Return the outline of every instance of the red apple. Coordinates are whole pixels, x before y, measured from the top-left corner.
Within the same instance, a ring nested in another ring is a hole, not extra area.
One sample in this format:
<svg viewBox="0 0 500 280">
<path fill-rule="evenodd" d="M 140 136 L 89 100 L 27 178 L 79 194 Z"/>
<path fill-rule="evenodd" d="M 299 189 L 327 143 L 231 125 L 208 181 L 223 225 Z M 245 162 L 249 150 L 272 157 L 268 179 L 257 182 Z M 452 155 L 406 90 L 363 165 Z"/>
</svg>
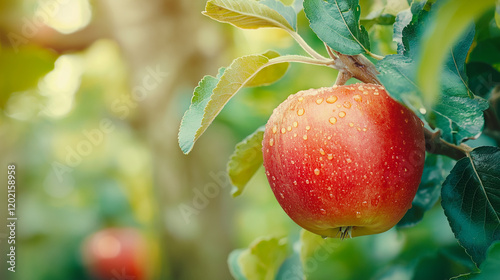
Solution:
<svg viewBox="0 0 500 280">
<path fill-rule="evenodd" d="M 263 141 L 263 158 L 267 177 L 276 198 L 286 213 L 300 226 L 314 233 L 329 237 L 359 236 L 380 233 L 386 231 L 395 225 L 404 215 L 410 207 L 419 185 L 423 170 L 425 155 L 425 147 L 423 125 L 419 118 L 410 110 L 393 100 L 382 86 L 371 84 L 356 84 L 302 91 L 292 95 L 275 109 L 266 126 Z"/>
<path fill-rule="evenodd" d="M 146 268 L 149 264 L 147 253 L 147 242 L 143 234 L 135 228 L 108 228 L 95 233 L 85 240 L 83 244 L 83 259 L 91 274 L 97 279 L 110 279 L 137 280 L 146 279 Z"/>
</svg>

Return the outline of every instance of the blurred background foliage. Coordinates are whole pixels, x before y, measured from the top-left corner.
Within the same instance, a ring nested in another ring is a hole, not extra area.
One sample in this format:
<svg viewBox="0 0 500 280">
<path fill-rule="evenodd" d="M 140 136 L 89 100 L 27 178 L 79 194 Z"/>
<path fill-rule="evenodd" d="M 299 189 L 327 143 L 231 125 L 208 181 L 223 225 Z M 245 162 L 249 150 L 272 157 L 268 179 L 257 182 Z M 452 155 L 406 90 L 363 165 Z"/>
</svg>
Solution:
<svg viewBox="0 0 500 280">
<path fill-rule="evenodd" d="M 300 228 L 289 219 L 276 202 L 261 169 L 251 181 L 242 196 L 233 200 L 225 173 L 227 161 L 236 143 L 264 124 L 274 108 L 289 95 L 300 90 L 332 85 L 336 77 L 336 70 L 306 65 L 292 65 L 283 79 L 271 86 L 246 89 L 227 105 L 190 155 L 183 155 L 177 145 L 177 130 L 183 113 L 188 107 L 193 89 L 205 73 L 215 75 L 219 67 L 229 65 L 233 58 L 243 55 L 263 52 L 271 48 L 283 54 L 296 54 L 302 51 L 284 31 L 272 29 L 245 31 L 212 21 L 201 15 L 206 1 L 148 0 L 71 0 L 0 0 L 0 155 L 1 167 L 13 162 L 17 167 L 17 273 L 7 273 L 5 257 L 7 229 L 0 230 L 0 279 L 96 279 L 85 256 L 88 237 L 106 228 L 134 228 L 144 237 L 147 256 L 143 279 L 231 279 L 226 259 L 232 250 L 247 246 L 260 236 L 287 237 L 289 256 L 283 265 L 302 270 L 299 260 L 308 256 L 296 246 L 299 239 L 316 244 L 318 236 L 300 236 Z M 383 234 L 343 241 L 319 268 L 304 271 L 311 279 L 365 279 L 441 279 L 467 271 L 472 265 L 456 242 L 439 205 L 429 212 L 423 222 L 410 229 L 395 229 Z M 373 52 L 383 55 L 396 53 L 396 46 L 392 39 L 392 22 L 398 12 L 409 7 L 407 0 L 361 0 L 362 16 L 369 28 Z M 500 35 L 493 11 L 481 19 L 481 48 L 499 48 L 493 39 Z M 317 50 L 322 51 L 324 46 L 309 29 L 307 20 L 301 12 L 298 24 L 301 35 Z M 112 272 L 122 273 L 123 267 L 106 267 L 113 280 L 128 279 Z M 408 263 L 419 268 L 416 276 L 406 270 Z M 0 219 L 5 222 L 6 206 L 2 198 Z M 485 59 L 479 51 L 471 54 L 479 64 Z M 137 100 L 138 88 L 142 88 L 146 96 Z M 2 188 L 1 197 L 6 198 L 6 189 Z M 282 274 L 281 279 L 294 279 Z"/>
</svg>

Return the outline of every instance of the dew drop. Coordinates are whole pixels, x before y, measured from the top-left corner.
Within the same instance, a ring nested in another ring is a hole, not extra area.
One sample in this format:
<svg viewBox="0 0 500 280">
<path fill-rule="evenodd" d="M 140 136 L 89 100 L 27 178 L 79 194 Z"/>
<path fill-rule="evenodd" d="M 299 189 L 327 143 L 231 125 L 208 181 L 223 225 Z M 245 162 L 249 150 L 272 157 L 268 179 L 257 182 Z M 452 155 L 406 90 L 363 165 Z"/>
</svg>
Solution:
<svg viewBox="0 0 500 280">
<path fill-rule="evenodd" d="M 330 198 L 333 198 L 333 194 L 331 193 L 329 194 Z"/>
<path fill-rule="evenodd" d="M 338 120 L 334 117 L 331 117 L 329 120 L 329 121 L 331 124 L 335 124 L 337 121 Z"/>
<path fill-rule="evenodd" d="M 347 102 L 344 102 L 343 106 L 346 108 L 349 108 L 347 109 L 351 108 L 352 104 L 348 101 L 345 101 Z"/>
<path fill-rule="evenodd" d="M 400 114 L 404 114 L 404 110 L 399 111 L 402 113 Z"/>
<path fill-rule="evenodd" d="M 361 91 L 365 90 L 363 89 L 365 88 L 361 85 L 357 88 Z"/>
<path fill-rule="evenodd" d="M 331 96 L 327 98 L 326 101 L 327 103 L 332 104 L 336 102 L 338 100 L 337 96 Z"/>
<path fill-rule="evenodd" d="M 301 102 L 305 99 L 303 97 L 299 97 L 298 100 L 300 102 Z"/>
<path fill-rule="evenodd" d="M 342 118 L 346 116 L 346 113 L 343 111 L 342 110 L 339 114 L 339 117 Z"/>
<path fill-rule="evenodd" d="M 297 137 L 297 133 L 294 133 L 293 137 Z"/>
<path fill-rule="evenodd" d="M 310 126 L 306 126 L 306 130 L 308 131 L 312 128 Z"/>
<path fill-rule="evenodd" d="M 347 163 L 351 163 L 353 161 L 349 158 L 347 158 L 346 161 Z"/>
<path fill-rule="evenodd" d="M 407 119 L 404 120 L 406 124 L 407 123 L 410 121 Z"/>
<path fill-rule="evenodd" d="M 272 175 L 272 180 L 275 181 L 277 179 L 273 176 Z"/>
<path fill-rule="evenodd" d="M 325 155 L 325 151 L 321 148 L 320 147 L 319 151 L 321 155 Z"/>
<path fill-rule="evenodd" d="M 295 164 L 295 161 L 291 160 L 291 163 L 292 165 Z"/>
<path fill-rule="evenodd" d="M 297 185 L 297 181 L 293 181 L 293 184 L 296 185 Z"/>
<path fill-rule="evenodd" d="M 269 141 L 269 145 L 272 146 L 273 146 L 274 143 L 274 139 L 272 137 Z"/>
<path fill-rule="evenodd" d="M 287 128 L 288 131 L 291 131 L 292 129 L 291 125 L 290 127 L 289 125 Z"/>
<path fill-rule="evenodd" d="M 329 160 L 332 160 L 333 158 L 333 154 L 328 154 L 327 156 Z"/>
<path fill-rule="evenodd" d="M 356 213 L 356 217 L 359 218 L 361 218 L 361 212 L 357 211 Z"/>
<path fill-rule="evenodd" d="M 286 129 L 284 128 L 282 128 L 281 131 L 282 134 L 285 134 L 286 133 Z"/>
<path fill-rule="evenodd" d="M 351 127 L 354 127 L 354 123 L 350 122 L 352 123 L 349 123 L 350 128 Z"/>
<path fill-rule="evenodd" d="M 309 180 L 308 179 L 304 182 L 307 184 L 309 184 Z"/>
<path fill-rule="evenodd" d="M 358 102 L 361 102 L 362 101 L 362 97 L 360 95 L 356 94 L 355 96 L 354 94 L 354 100 Z"/>
<path fill-rule="evenodd" d="M 298 126 L 298 122 L 296 121 L 294 122 L 293 123 L 293 127 L 297 127 Z"/>
<path fill-rule="evenodd" d="M 280 194 L 281 198 L 284 198 L 284 196 L 281 192 Z"/>
<path fill-rule="evenodd" d="M 324 209 L 320 209 L 321 214 L 325 215 L 326 214 L 326 210 Z"/>
<path fill-rule="evenodd" d="M 320 170 L 316 168 L 314 171 L 315 175 L 319 175 L 320 174 Z"/>
<path fill-rule="evenodd" d="M 307 135 L 304 135 L 303 138 L 305 140 L 309 139 L 308 138 Z"/>
<path fill-rule="evenodd" d="M 305 111 L 303 108 L 299 108 L 297 111 L 297 115 L 300 116 L 304 115 Z"/>
<path fill-rule="evenodd" d="M 379 95 L 379 94 L 378 90 L 375 90 L 374 95 Z"/>
<path fill-rule="evenodd" d="M 316 100 L 316 102 L 319 106 L 323 101 L 325 99 L 322 98 L 320 98 Z"/>
<path fill-rule="evenodd" d="M 368 202 L 367 201 L 363 201 L 362 204 L 362 206 L 366 207 L 368 204 Z"/>
<path fill-rule="evenodd" d="M 272 129 L 272 132 L 275 134 L 277 132 L 277 128 L 275 125 Z"/>
</svg>

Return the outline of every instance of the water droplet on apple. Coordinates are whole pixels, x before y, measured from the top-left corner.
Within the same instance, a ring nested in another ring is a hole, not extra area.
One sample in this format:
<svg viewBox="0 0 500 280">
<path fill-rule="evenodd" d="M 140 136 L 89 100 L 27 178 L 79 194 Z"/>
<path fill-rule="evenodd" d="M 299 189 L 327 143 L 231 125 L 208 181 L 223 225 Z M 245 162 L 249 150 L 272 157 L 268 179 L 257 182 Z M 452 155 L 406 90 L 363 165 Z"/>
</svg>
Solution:
<svg viewBox="0 0 500 280">
<path fill-rule="evenodd" d="M 329 160 L 332 160 L 333 158 L 333 154 L 328 154 L 327 156 Z"/>
<path fill-rule="evenodd" d="M 291 131 L 292 129 L 291 125 L 290 127 L 289 125 L 287 128 L 288 131 Z"/>
<path fill-rule="evenodd" d="M 358 102 L 362 101 L 362 97 L 359 95 L 354 95 L 354 100 Z"/>
<path fill-rule="evenodd" d="M 324 209 L 320 209 L 321 214 L 325 215 L 326 214 L 326 210 Z"/>
<path fill-rule="evenodd" d="M 349 101 L 345 101 L 343 105 L 344 107 L 348 109 L 351 108 L 352 105 L 351 104 Z"/>
<path fill-rule="evenodd" d="M 286 129 L 284 128 L 282 128 L 281 131 L 282 134 L 286 133 Z"/>
<path fill-rule="evenodd" d="M 301 108 L 297 110 L 297 115 L 300 116 L 304 115 L 305 111 L 303 108 Z"/>
<path fill-rule="evenodd" d="M 283 193 L 280 193 L 281 198 L 285 198 L 284 197 Z"/>
<path fill-rule="evenodd" d="M 277 132 L 277 128 L 275 125 L 272 129 L 273 134 L 275 134 Z"/>
<path fill-rule="evenodd" d="M 339 117 L 342 118 L 346 116 L 346 113 L 343 111 L 342 110 L 339 114 Z"/>
<path fill-rule="evenodd" d="M 297 185 L 297 181 L 293 181 L 293 184 L 296 185 Z"/>
<path fill-rule="evenodd" d="M 323 101 L 323 98 L 320 98 L 316 100 L 316 102 L 319 106 Z"/>
<path fill-rule="evenodd" d="M 337 121 L 338 120 L 334 117 L 331 117 L 329 120 L 329 121 L 331 124 L 335 124 Z"/>
<path fill-rule="evenodd" d="M 308 138 L 307 135 L 304 135 L 303 138 L 305 140 L 309 139 Z"/>
<path fill-rule="evenodd" d="M 269 141 L 269 145 L 272 146 L 273 146 L 274 143 L 274 139 L 272 137 Z"/>
<path fill-rule="evenodd" d="M 321 148 L 320 147 L 319 151 L 321 155 L 325 155 L 325 151 Z"/>
<path fill-rule="evenodd" d="M 308 179 L 305 181 L 307 185 L 308 183 L 309 185 L 309 180 Z M 311 189 L 311 191 L 312 191 L 312 190 Z"/>
<path fill-rule="evenodd" d="M 338 98 L 335 96 L 331 96 L 327 98 L 326 101 L 327 103 L 332 104 L 336 102 Z"/>
<path fill-rule="evenodd" d="M 277 179 L 273 176 L 272 175 L 272 180 L 275 181 Z"/>
<path fill-rule="evenodd" d="M 296 127 L 298 126 L 298 122 L 296 120 L 294 123 L 293 121 L 293 126 Z"/>
<path fill-rule="evenodd" d="M 363 201 L 362 203 L 363 204 L 361 205 L 366 207 L 368 204 L 368 202 L 367 201 Z"/>
<path fill-rule="evenodd" d="M 308 131 L 312 128 L 310 126 L 306 126 L 306 130 Z"/>
<path fill-rule="evenodd" d="M 314 171 L 315 175 L 319 175 L 320 173 L 320 171 L 317 167 Z"/>
<path fill-rule="evenodd" d="M 361 212 L 357 211 L 356 214 L 356 216 L 357 218 L 361 218 L 362 214 L 361 216 Z"/>
</svg>

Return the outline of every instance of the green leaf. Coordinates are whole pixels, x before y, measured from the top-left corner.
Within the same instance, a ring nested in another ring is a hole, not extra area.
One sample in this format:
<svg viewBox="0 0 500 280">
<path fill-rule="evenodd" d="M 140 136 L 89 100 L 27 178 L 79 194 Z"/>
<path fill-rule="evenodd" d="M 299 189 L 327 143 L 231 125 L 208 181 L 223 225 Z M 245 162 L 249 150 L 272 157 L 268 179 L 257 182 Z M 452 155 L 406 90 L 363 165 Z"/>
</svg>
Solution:
<svg viewBox="0 0 500 280">
<path fill-rule="evenodd" d="M 467 64 L 466 71 L 469 78 L 469 88 L 476 94 L 488 100 L 491 89 L 500 84 L 500 72 L 493 67 L 489 64 L 481 62 L 471 62 Z"/>
<path fill-rule="evenodd" d="M 395 16 L 390 14 L 384 13 L 382 13 L 382 10 L 380 10 L 374 13 L 370 13 L 367 17 L 360 20 L 361 25 L 365 27 L 368 31 L 374 25 L 393 25 L 395 22 Z"/>
<path fill-rule="evenodd" d="M 26 47 L 24 48 L 20 48 L 17 52 L 10 48 L 2 48 L 0 51 L 0 108 L 3 108 L 10 96 L 14 92 L 27 90 L 37 86 L 40 78 L 54 68 L 54 63 L 57 57 L 51 52 L 41 48 L 35 47 Z"/>
<path fill-rule="evenodd" d="M 235 150 L 231 156 L 227 166 L 229 177 L 233 186 L 232 195 L 235 197 L 239 196 L 248 182 L 258 170 L 263 163 L 262 152 L 262 141 L 265 128 L 263 126 L 256 131 L 241 142 L 237 144 Z"/>
<path fill-rule="evenodd" d="M 252 243 L 248 249 L 233 251 L 230 255 L 228 261 L 231 273 L 236 279 L 261 280 L 273 280 L 281 265 L 286 258 L 288 253 L 287 239 L 283 238 L 266 237 L 268 238 L 259 238 Z"/>
<path fill-rule="evenodd" d="M 318 37 L 334 50 L 347 55 L 356 55 L 362 53 L 369 53 L 370 46 L 368 33 L 364 27 L 360 25 L 360 8 L 358 0 L 304 0 L 304 10 L 306 15 L 310 22 L 311 27 Z"/>
<path fill-rule="evenodd" d="M 412 206 L 398 224 L 399 227 L 408 227 L 416 225 L 420 221 L 422 220 L 424 213 L 433 207 L 440 197 L 441 186 L 450 170 L 451 170 L 453 161 L 449 158 L 443 156 L 427 153 L 422 178 L 416 195 L 412 202 Z"/>
<path fill-rule="evenodd" d="M 500 37 L 494 37 L 496 38 L 491 38 L 477 42 L 477 44 L 471 52 L 469 57 L 469 61 L 483 62 L 489 64 L 496 64 L 500 63 Z"/>
<path fill-rule="evenodd" d="M 466 0 L 449 0 L 446 2 L 442 3 L 432 16 L 431 20 L 426 25 L 425 32 L 423 37 L 422 48 L 419 52 L 420 56 L 419 66 L 417 76 L 417 81 L 420 86 L 425 97 L 426 102 L 431 104 L 438 99 L 440 88 L 439 86 L 442 75 L 444 63 L 449 56 L 449 51 L 467 29 L 474 18 L 477 18 L 495 4 L 495 0 L 474 1 Z"/>
<path fill-rule="evenodd" d="M 292 6 L 288 6 L 284 5 L 281 1 L 277 0 L 263 0 L 259 2 L 271 8 L 276 11 L 285 18 L 290 25 L 293 29 L 294 30 L 296 30 L 297 26 L 297 14 Z"/>
<path fill-rule="evenodd" d="M 412 9 L 408 9 L 401 11 L 396 17 L 395 22 L 393 28 L 393 41 L 395 41 L 397 45 L 397 50 L 398 54 L 403 54 L 405 49 L 404 47 L 403 40 L 403 31 L 406 26 L 411 22 L 413 16 L 411 10 Z"/>
<path fill-rule="evenodd" d="M 495 147 L 480 147 L 473 150 L 468 157 L 459 160 L 444 183 L 442 189 L 442 205 L 453 232 L 461 245 L 471 257 L 476 264 L 480 264 L 485 260 L 487 248 L 495 241 L 500 239 L 500 149 Z"/>
<path fill-rule="evenodd" d="M 403 27 L 402 34 L 402 46 L 398 46 L 398 50 L 402 50 L 402 54 L 412 57 L 414 57 L 417 55 L 421 37 L 420 34 L 427 17 L 435 1 L 431 0 L 429 1 L 425 0 L 423 1 L 416 1 L 412 4 L 410 9 L 411 13 L 411 19 L 407 25 Z"/>
<path fill-rule="evenodd" d="M 195 136 L 202 124 L 204 110 L 211 98 L 213 91 L 219 82 L 221 74 L 225 71 L 221 68 L 219 71 L 219 75 L 217 78 L 209 75 L 205 76 L 199 83 L 194 92 L 189 109 L 185 113 L 182 119 L 178 137 L 180 149 L 186 154 L 191 150 L 193 145 L 196 140 Z"/>
<path fill-rule="evenodd" d="M 497 280 L 500 274 L 500 242 L 496 241 L 488 248 L 486 260 L 481 264 L 480 269 L 480 273 L 476 275 L 470 279 L 479 280 Z"/>
<path fill-rule="evenodd" d="M 242 249 L 238 249 L 231 252 L 228 257 L 228 263 L 229 269 L 231 274 L 235 280 L 247 280 L 247 279 L 243 274 L 241 270 L 240 265 L 238 261 L 241 254 L 246 250 Z"/>
<path fill-rule="evenodd" d="M 291 32 L 294 29 L 287 20 L 278 12 L 263 4 L 253 0 L 209 0 L 206 5 L 205 10 L 203 14 L 215 20 L 226 23 L 229 23 L 237 27 L 244 29 L 254 29 L 268 27 L 272 27 L 281 28 Z"/>
<path fill-rule="evenodd" d="M 233 96 L 244 86 L 251 86 L 266 85 L 278 80 L 283 76 L 288 68 L 288 62 L 283 68 L 283 62 L 279 60 L 278 53 L 269 51 L 262 55 L 249 55 L 235 59 L 231 65 L 220 74 L 218 78 L 205 76 L 194 92 L 192 101 L 182 120 L 179 132 L 179 144 L 182 150 L 185 154 L 189 153 L 197 140 L 205 131 L 229 100 Z M 274 68 L 270 70 L 266 70 L 266 77 L 257 73 L 267 67 Z M 275 57 L 270 60 L 269 57 Z"/>
<path fill-rule="evenodd" d="M 285 74 L 289 67 L 289 63 L 278 63 L 280 64 L 275 64 L 269 67 L 266 67 L 261 70 L 250 80 L 245 84 L 245 87 L 252 87 L 269 85 L 275 82 Z M 276 58 L 280 56 L 278 52 L 272 51 L 268 51 L 261 56 L 264 56 L 270 60 Z"/>
</svg>

